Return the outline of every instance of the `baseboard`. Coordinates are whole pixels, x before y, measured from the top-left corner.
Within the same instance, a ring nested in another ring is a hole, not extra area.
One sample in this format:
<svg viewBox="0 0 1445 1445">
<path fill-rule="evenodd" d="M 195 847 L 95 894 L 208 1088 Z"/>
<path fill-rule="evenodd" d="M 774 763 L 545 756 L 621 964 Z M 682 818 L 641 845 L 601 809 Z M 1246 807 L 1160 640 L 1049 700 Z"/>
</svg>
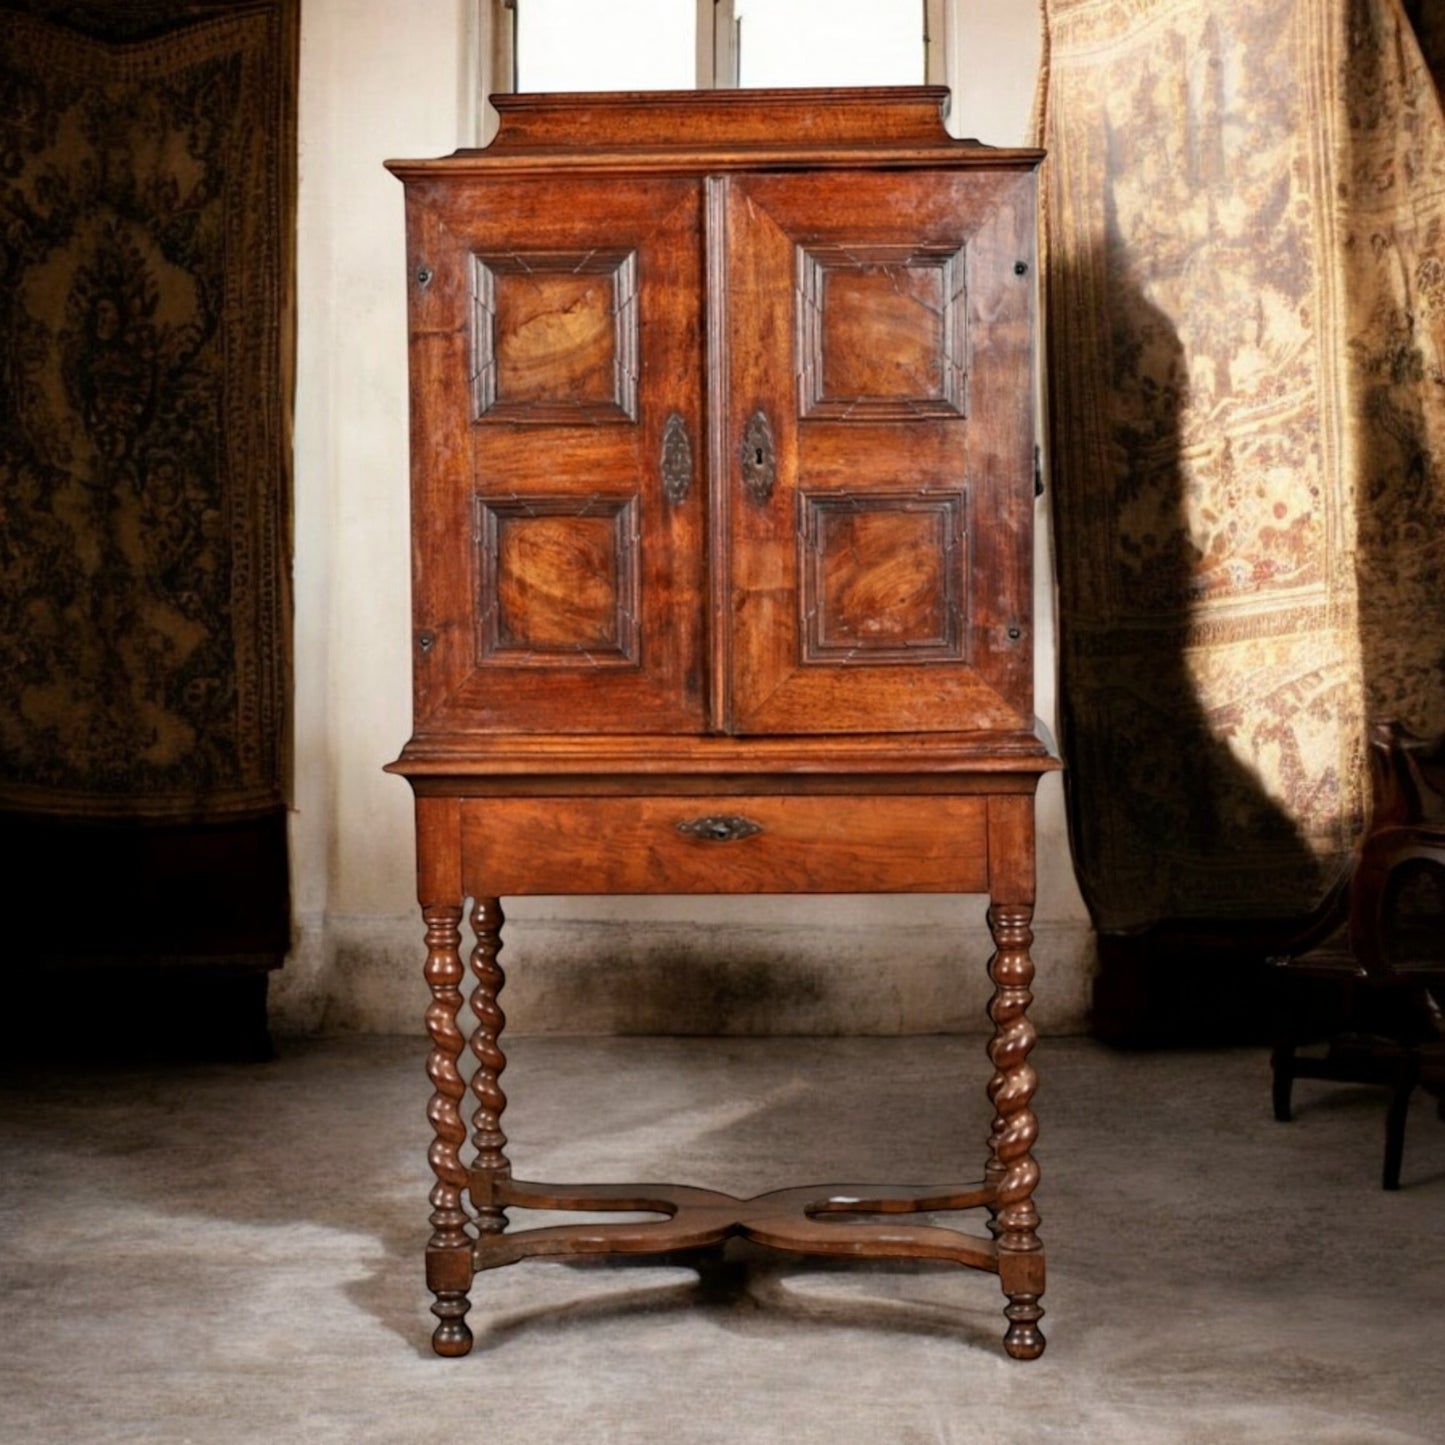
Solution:
<svg viewBox="0 0 1445 1445">
<path fill-rule="evenodd" d="M 502 999 L 510 1030 L 526 1034 L 883 1035 L 987 1032 L 989 934 L 983 923 L 918 928 L 731 923 L 725 927 L 661 920 L 626 922 L 605 918 L 509 919 L 501 961 L 508 975 Z M 272 988 L 272 1020 L 279 1033 L 419 1033 L 426 1004 L 420 924 L 413 918 L 334 917 L 302 921 L 298 947 Z M 1093 942 L 1085 925 L 1040 923 L 1035 929 L 1036 997 L 1031 1016 L 1042 1033 L 1078 1033 L 1087 1029 Z"/>
</svg>

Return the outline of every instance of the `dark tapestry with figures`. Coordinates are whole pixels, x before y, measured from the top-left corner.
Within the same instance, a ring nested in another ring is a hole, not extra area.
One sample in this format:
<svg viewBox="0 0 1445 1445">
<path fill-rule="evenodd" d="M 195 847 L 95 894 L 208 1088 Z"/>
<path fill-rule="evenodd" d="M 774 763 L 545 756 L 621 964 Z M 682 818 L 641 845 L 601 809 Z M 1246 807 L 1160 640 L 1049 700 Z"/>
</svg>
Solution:
<svg viewBox="0 0 1445 1445">
<path fill-rule="evenodd" d="M 290 685 L 289 519 L 298 0 L 111 0 L 4 0 L 0 5 L 0 475 L 0 830 L 36 860 L 36 876 L 79 857 L 141 889 L 167 882 L 133 875 L 137 857 L 148 855 L 164 875 L 176 861 L 210 855 L 219 878 L 235 867 L 271 891 L 255 901 L 272 949 L 284 939 Z M 165 941 L 164 952 L 183 952 L 207 930 Z M 220 898 L 227 885 L 215 880 L 198 891 Z"/>
</svg>

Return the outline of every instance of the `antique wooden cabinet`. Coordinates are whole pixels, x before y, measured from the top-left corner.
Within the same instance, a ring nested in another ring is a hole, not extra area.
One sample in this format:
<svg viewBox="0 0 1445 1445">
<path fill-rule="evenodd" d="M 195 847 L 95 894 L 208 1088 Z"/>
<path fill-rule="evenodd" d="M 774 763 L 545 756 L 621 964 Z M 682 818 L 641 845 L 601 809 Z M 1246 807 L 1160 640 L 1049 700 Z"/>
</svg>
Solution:
<svg viewBox="0 0 1445 1445">
<path fill-rule="evenodd" d="M 1056 765 L 1037 734 L 1032 701 L 1034 183 L 1039 154 L 951 141 L 940 123 L 946 91 L 914 89 L 497 97 L 502 129 L 488 149 L 390 166 L 406 185 L 412 424 L 415 734 L 394 765 L 416 792 L 419 892 L 427 930 L 433 1187 L 428 1269 L 439 1354 L 465 1354 L 473 1272 L 540 1254 L 673 1252 L 742 1235 L 798 1252 L 947 1259 L 997 1273 L 1008 1299 L 1006 1349 L 1021 1359 L 1039 1355 L 1043 1262 L 1034 1203 L 1029 941 L 1034 891 L 1033 795 L 1041 773 Z M 503 1130 L 500 898 L 509 894 L 987 892 L 994 943 L 990 1096 L 997 1114 L 976 1184 L 793 1187 L 744 1201 L 694 1187 L 537 1185 L 513 1178 Z M 654 1210 L 662 1221 L 512 1230 L 508 1209 Z M 897 1220 L 899 1214 L 984 1209 L 992 1237 Z M 462 911 L 473 899 L 469 1041 L 462 1038 Z"/>
</svg>

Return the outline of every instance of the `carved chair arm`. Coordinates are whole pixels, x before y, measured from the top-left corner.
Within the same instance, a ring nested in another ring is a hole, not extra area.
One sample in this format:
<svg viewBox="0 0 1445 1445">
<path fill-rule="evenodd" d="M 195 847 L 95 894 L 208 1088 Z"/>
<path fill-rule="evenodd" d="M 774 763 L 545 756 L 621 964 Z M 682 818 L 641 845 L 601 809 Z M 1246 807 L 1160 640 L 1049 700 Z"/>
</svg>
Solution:
<svg viewBox="0 0 1445 1445">
<path fill-rule="evenodd" d="M 1433 973 L 1445 981 L 1445 826 L 1374 827 L 1362 842 L 1350 886 L 1350 941 L 1355 957 L 1368 975 L 1380 979 Z M 1407 887 L 1431 896 L 1434 905 L 1417 920 L 1413 934 L 1401 906 Z"/>
</svg>

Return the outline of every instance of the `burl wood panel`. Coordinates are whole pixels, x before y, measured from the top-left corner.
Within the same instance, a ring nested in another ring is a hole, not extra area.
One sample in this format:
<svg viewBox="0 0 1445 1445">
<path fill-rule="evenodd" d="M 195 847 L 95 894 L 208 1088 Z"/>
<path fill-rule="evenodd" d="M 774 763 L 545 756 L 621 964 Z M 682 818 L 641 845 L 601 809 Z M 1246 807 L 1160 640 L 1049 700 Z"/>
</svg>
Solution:
<svg viewBox="0 0 1445 1445">
<path fill-rule="evenodd" d="M 502 798 L 464 802 L 462 824 L 467 891 L 478 894 L 871 892 L 875 891 L 972 892 L 987 888 L 986 799 L 972 796 L 855 796 L 721 795 L 632 798 Z M 730 831 L 745 834 L 720 841 L 709 835 Z"/>
<path fill-rule="evenodd" d="M 964 641 L 963 580 L 966 569 L 963 495 L 800 494 L 805 664 L 844 665 L 857 660 L 913 662 L 960 660 Z"/>
<path fill-rule="evenodd" d="M 474 391 L 476 414 L 489 420 L 539 424 L 554 422 L 624 422 L 636 420 L 638 352 L 634 253 L 519 253 L 473 259 Z"/>
<path fill-rule="evenodd" d="M 567 659 L 633 665 L 638 659 L 638 571 L 636 563 L 637 499 L 575 501 L 565 498 L 533 498 L 499 502 L 479 501 L 481 552 L 479 613 L 482 625 L 482 656 L 519 665 L 546 665 Z"/>
<path fill-rule="evenodd" d="M 965 414 L 967 326 L 964 253 L 962 247 L 943 245 L 930 248 L 906 246 L 798 247 L 798 336 L 800 407 L 802 416 L 860 420 L 915 416 L 957 416 Z"/>
</svg>

